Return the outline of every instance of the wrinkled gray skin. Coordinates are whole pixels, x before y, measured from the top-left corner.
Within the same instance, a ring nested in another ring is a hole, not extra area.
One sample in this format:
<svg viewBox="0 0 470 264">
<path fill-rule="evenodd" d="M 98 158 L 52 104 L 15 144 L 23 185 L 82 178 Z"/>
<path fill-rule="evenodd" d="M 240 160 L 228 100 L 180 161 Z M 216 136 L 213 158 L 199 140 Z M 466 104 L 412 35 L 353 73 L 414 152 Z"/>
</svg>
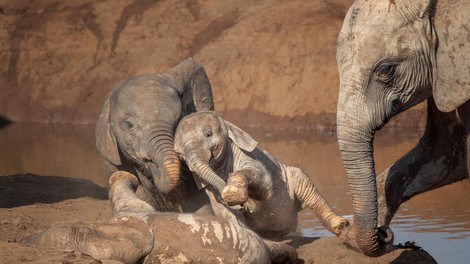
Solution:
<svg viewBox="0 0 470 264">
<path fill-rule="evenodd" d="M 419 0 L 378 0 L 372 1 L 358 0 L 351 7 L 345 19 L 338 39 L 337 60 L 340 77 L 340 88 L 337 113 L 337 129 L 338 141 L 353 198 L 353 226 L 343 233 L 345 242 L 369 256 L 378 256 L 385 253 L 389 244 L 393 241 L 393 235 L 388 226 L 399 205 L 413 196 L 468 177 L 468 158 L 470 122 L 470 76 L 469 72 L 470 66 L 470 2 L 462 0 L 431 1 Z M 417 146 L 379 175 L 376 180 L 373 155 L 373 143 L 374 133 L 385 125 L 390 118 L 427 99 L 428 113 L 426 131 Z"/>
<path fill-rule="evenodd" d="M 294 263 L 297 259 L 297 253 L 291 246 L 281 243 L 263 240 L 252 231 L 245 227 L 229 209 L 220 203 L 210 190 L 206 190 L 215 214 L 207 214 L 203 215 L 193 214 L 159 213 L 151 206 L 137 197 L 135 191 L 139 183 L 136 177 L 126 172 L 120 171 L 113 174 L 109 179 L 110 189 L 110 198 L 113 208 L 113 217 L 109 222 L 100 224 L 80 223 L 61 224 L 32 235 L 26 238 L 24 243 L 56 248 L 64 250 L 75 250 L 80 251 L 100 260 L 114 260 L 126 263 L 275 263 Z"/>
<path fill-rule="evenodd" d="M 207 184 L 216 187 L 225 202 L 229 205 L 242 205 L 244 218 L 248 226 L 262 236 L 272 238 L 279 238 L 297 229 L 297 215 L 300 210 L 307 207 L 313 210 L 325 226 L 336 235 L 340 234 L 342 229 L 349 224 L 346 219 L 337 215 L 322 197 L 309 178 L 298 168 L 282 164 L 266 151 L 256 146 L 258 143 L 245 132 L 229 122 L 222 119 L 219 115 L 212 111 L 201 111 L 183 118 L 180 122 L 175 133 L 175 150 L 179 153 L 202 184 Z"/>
<path fill-rule="evenodd" d="M 177 192 L 172 192 L 180 183 L 180 162 L 173 146 L 173 133 L 180 118 L 195 111 L 213 109 L 213 100 L 211 86 L 205 71 L 201 65 L 190 58 L 183 61 L 166 72 L 158 74 L 151 74 L 130 78 L 118 84 L 110 94 L 105 102 L 96 126 L 96 148 L 106 160 L 107 177 L 119 170 L 127 171 L 139 177 L 140 184 L 137 189 L 137 194 L 140 198 L 161 211 L 183 211 Z"/>
</svg>

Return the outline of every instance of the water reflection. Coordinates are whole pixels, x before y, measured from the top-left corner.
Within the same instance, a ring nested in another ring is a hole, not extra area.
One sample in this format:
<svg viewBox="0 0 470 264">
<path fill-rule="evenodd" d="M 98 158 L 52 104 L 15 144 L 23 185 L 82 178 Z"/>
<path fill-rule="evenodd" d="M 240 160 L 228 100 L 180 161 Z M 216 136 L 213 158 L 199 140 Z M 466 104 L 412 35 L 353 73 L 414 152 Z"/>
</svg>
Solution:
<svg viewBox="0 0 470 264">
<path fill-rule="evenodd" d="M 94 126 L 47 125 L 41 124 L 11 124 L 0 129 L 0 175 L 7 175 L 30 172 L 34 174 L 88 179 L 100 186 L 106 186 L 102 164 L 102 159 L 94 148 Z M 396 243 L 414 241 L 429 252 L 440 263 L 466 263 L 470 255 L 467 248 L 470 243 L 470 208 L 468 196 L 470 192 L 470 183 L 466 180 L 415 197 L 402 206 L 391 224 L 396 236 Z M 331 135 L 317 134 L 271 134 L 261 130 L 246 129 L 253 137 L 259 141 L 262 147 L 268 150 L 285 163 L 301 167 L 313 180 L 317 187 L 339 214 L 352 216 L 352 205 L 347 182 L 335 137 Z M 377 171 L 381 171 L 413 147 L 419 139 L 420 133 L 413 130 L 408 131 L 400 129 L 399 133 L 392 133 L 385 131 L 378 133 L 375 142 L 375 158 Z M 299 215 L 299 234 L 312 237 L 331 235 L 321 225 L 312 212 L 305 210 Z"/>
<path fill-rule="evenodd" d="M 106 186 L 106 181 L 104 177 L 103 162 L 100 155 L 95 149 L 94 126 L 86 125 L 75 126 L 67 125 L 25 124 L 11 124 L 0 129 L 0 175 L 8 175 L 22 173 L 33 173 L 39 175 L 61 176 L 66 177 L 89 179 L 101 186 Z"/>
</svg>

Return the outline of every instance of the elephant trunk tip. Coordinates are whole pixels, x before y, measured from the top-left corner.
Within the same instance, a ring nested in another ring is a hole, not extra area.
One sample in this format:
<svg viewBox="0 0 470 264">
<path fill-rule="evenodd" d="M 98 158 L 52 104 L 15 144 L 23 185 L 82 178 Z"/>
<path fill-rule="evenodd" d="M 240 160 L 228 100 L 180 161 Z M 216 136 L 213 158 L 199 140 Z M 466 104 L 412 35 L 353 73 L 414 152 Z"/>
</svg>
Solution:
<svg viewBox="0 0 470 264">
<path fill-rule="evenodd" d="M 356 244 L 358 250 L 365 255 L 369 257 L 380 257 L 386 253 L 385 246 L 380 242 L 385 242 L 376 238 L 380 235 L 377 232 L 378 230 L 373 231 L 357 230 L 355 226 Z"/>
<path fill-rule="evenodd" d="M 163 163 L 163 167 L 165 172 L 167 181 L 169 185 L 173 185 L 173 187 L 177 187 L 175 186 L 178 185 L 180 178 L 180 163 L 179 159 L 175 159 L 171 161 L 168 160 Z"/>
<path fill-rule="evenodd" d="M 156 182 L 156 185 L 158 190 L 163 193 L 168 193 L 175 189 L 179 185 L 180 177 L 180 162 L 178 158 L 174 158 L 172 159 L 168 159 L 164 161 L 161 165 L 161 175 L 159 175 L 158 179 L 153 178 Z"/>
</svg>

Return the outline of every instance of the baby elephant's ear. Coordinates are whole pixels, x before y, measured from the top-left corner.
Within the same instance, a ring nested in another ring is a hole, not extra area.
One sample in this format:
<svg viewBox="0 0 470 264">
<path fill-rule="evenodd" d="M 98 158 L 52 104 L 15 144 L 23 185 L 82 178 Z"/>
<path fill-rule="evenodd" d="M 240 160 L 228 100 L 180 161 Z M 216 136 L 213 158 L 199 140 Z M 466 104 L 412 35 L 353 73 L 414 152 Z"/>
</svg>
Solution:
<svg viewBox="0 0 470 264">
<path fill-rule="evenodd" d="M 250 152 L 251 152 L 255 149 L 258 144 L 259 143 L 255 140 L 247 133 L 238 127 L 231 123 L 227 121 L 224 121 L 226 125 L 228 133 L 229 138 L 239 147 L 243 150 Z"/>
<path fill-rule="evenodd" d="M 115 165 L 121 165 L 121 160 L 119 154 L 116 138 L 111 128 L 110 119 L 110 103 L 108 98 L 104 104 L 98 120 L 96 126 L 95 134 L 96 138 L 96 147 L 98 151 L 104 158 L 110 162 Z"/>
</svg>

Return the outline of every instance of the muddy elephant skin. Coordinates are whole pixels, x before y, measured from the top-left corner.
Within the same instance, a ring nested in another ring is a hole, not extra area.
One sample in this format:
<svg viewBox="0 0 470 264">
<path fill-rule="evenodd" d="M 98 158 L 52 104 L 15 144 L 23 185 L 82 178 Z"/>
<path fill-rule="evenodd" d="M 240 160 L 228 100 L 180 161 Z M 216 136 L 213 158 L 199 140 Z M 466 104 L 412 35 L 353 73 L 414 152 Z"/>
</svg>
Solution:
<svg viewBox="0 0 470 264">
<path fill-rule="evenodd" d="M 175 149 L 182 157 L 195 175 L 196 181 L 216 187 L 224 202 L 230 205 L 242 205 L 244 218 L 248 226 L 264 237 L 274 237 L 278 238 L 296 230 L 298 212 L 304 208 L 309 208 L 315 212 L 321 221 L 331 232 L 338 235 L 348 223 L 346 219 L 337 215 L 323 198 L 308 176 L 297 167 L 289 166 L 281 163 L 268 152 L 257 146 L 257 142 L 244 131 L 233 124 L 223 119 L 216 113 L 212 111 L 201 111 L 182 118 L 177 128 L 175 135 Z"/>
<path fill-rule="evenodd" d="M 470 2 L 462 0 L 405 0 L 397 1 L 381 0 L 375 1 L 357 0 L 350 8 L 338 38 L 337 59 L 340 78 L 340 87 L 337 110 L 337 137 L 353 200 L 353 224 L 344 241 L 369 256 L 381 256 L 393 241 L 393 234 L 388 226 L 399 205 L 413 196 L 468 177 L 468 136 L 470 132 L 469 116 L 470 80 L 470 50 L 468 29 L 470 25 Z M 376 177 L 373 153 L 373 141 L 375 132 L 379 130 L 394 116 L 425 100 L 429 103 L 426 130 L 416 147 Z"/>
<path fill-rule="evenodd" d="M 106 159 L 107 177 L 119 170 L 127 171 L 137 176 L 141 184 L 137 191 L 139 197 L 161 211 L 182 211 L 173 191 L 180 185 L 181 165 L 173 146 L 173 133 L 180 118 L 195 111 L 214 109 L 211 85 L 203 67 L 192 59 L 186 59 L 166 72 L 158 74 L 150 74 L 134 77 L 123 81 L 117 85 L 109 95 L 103 106 L 96 127 L 96 146 L 101 155 Z M 168 198 L 165 194 L 170 194 Z"/>
<path fill-rule="evenodd" d="M 59 224 L 39 233 L 31 235 L 25 239 L 24 243 L 69 250 L 77 250 L 102 260 L 115 260 L 127 263 L 276 263 L 292 263 L 298 258 L 295 249 L 290 246 L 277 242 L 265 241 L 239 221 L 235 215 L 213 195 L 212 191 L 206 190 L 210 200 L 214 214 L 184 214 L 156 212 L 154 208 L 136 196 L 135 190 L 139 183 L 137 178 L 132 174 L 122 171 L 118 171 L 109 178 L 110 190 L 110 197 L 113 210 L 113 218 L 106 223 L 98 223 L 94 224 L 82 223 Z"/>
</svg>

